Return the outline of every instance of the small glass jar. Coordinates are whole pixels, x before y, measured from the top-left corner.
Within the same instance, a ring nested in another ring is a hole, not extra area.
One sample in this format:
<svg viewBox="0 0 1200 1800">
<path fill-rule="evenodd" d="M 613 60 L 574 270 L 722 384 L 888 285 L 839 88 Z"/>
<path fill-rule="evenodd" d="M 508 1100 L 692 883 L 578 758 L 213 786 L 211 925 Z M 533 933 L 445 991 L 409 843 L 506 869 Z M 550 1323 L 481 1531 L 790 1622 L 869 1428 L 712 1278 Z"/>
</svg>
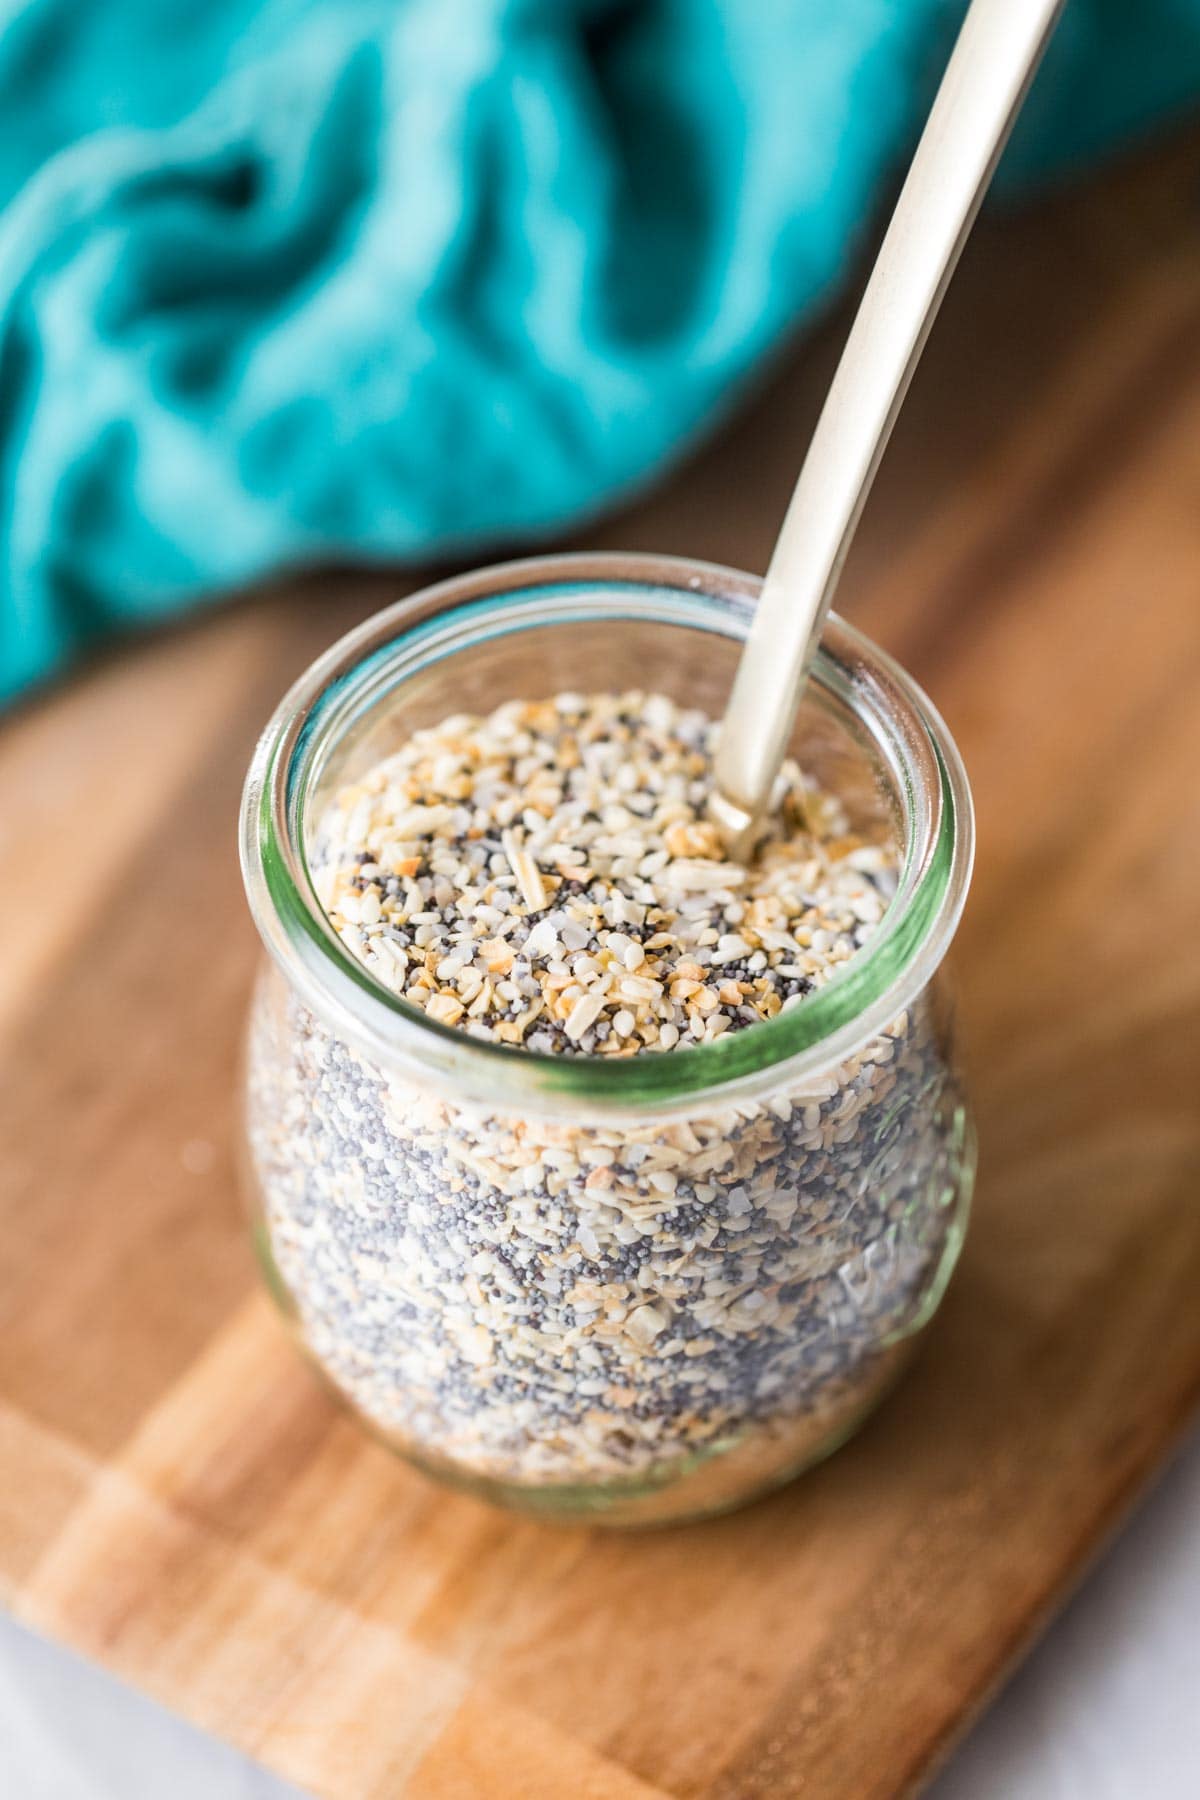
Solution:
<svg viewBox="0 0 1200 1800">
<path fill-rule="evenodd" d="M 456 712 L 487 712 L 507 698 L 643 688 L 721 716 L 759 584 L 752 576 L 671 558 L 552 556 L 450 579 L 375 616 L 317 660 L 287 696 L 260 741 L 244 792 L 241 851 L 250 904 L 268 952 L 253 1004 L 247 1057 L 246 1127 L 255 1237 L 269 1283 L 308 1354 L 373 1431 L 428 1472 L 490 1499 L 551 1515 L 625 1524 L 676 1520 L 726 1509 L 786 1480 L 842 1443 L 887 1390 L 941 1298 L 962 1242 L 974 1167 L 974 1143 L 940 970 L 966 895 L 972 859 L 972 812 L 964 768 L 942 721 L 907 675 L 843 621 L 830 619 L 789 750 L 846 807 L 855 832 L 895 850 L 897 889 L 872 939 L 825 987 L 770 1021 L 692 1048 L 620 1059 L 538 1054 L 469 1037 L 385 990 L 341 943 L 315 897 L 306 857 L 327 800 L 412 732 Z"/>
</svg>

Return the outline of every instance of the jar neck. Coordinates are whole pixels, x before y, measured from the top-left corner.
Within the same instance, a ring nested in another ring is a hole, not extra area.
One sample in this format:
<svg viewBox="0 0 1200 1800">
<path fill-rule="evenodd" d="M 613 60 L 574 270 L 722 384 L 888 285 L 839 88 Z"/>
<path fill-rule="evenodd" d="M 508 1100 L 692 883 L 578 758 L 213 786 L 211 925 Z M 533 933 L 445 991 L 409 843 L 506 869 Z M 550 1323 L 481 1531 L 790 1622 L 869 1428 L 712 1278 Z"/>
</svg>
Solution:
<svg viewBox="0 0 1200 1800">
<path fill-rule="evenodd" d="M 869 943 L 805 1003 L 751 1029 L 693 1048 L 626 1059 L 538 1054 L 481 1040 L 434 1020 L 377 982 L 340 940 L 316 898 L 304 852 L 314 792 L 339 745 L 436 671 L 522 633 L 639 628 L 705 634 L 733 659 L 744 639 L 760 584 L 753 576 L 680 559 L 618 555 L 539 558 L 473 572 L 400 601 L 343 638 L 310 668 L 284 699 L 260 740 L 246 784 L 240 821 L 243 871 L 253 914 L 268 950 L 303 1003 L 335 1034 L 396 1075 L 490 1107 L 553 1114 L 643 1117 L 695 1110 L 698 1097 L 718 1108 L 750 1102 L 820 1075 L 881 1030 L 919 994 L 943 958 L 964 904 L 973 854 L 973 820 L 965 772 L 952 738 L 923 693 L 897 665 L 836 615 L 830 618 L 810 679 L 814 695 L 852 720 L 891 788 L 899 818 L 901 859 L 896 895 Z"/>
</svg>

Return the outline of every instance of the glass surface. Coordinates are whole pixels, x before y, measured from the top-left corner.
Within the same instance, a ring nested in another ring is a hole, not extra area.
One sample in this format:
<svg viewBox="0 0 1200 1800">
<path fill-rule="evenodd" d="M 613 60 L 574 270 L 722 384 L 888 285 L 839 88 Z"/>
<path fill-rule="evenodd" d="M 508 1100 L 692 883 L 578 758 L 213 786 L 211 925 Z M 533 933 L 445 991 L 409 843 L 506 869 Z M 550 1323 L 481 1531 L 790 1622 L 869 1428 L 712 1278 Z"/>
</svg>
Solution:
<svg viewBox="0 0 1200 1800">
<path fill-rule="evenodd" d="M 752 578 L 661 559 L 558 559 L 471 575 L 383 614 L 313 667 L 265 733 L 247 788 L 242 840 L 251 905 L 272 954 L 257 990 L 248 1046 L 247 1127 L 257 1240 L 272 1287 L 310 1356 L 374 1431 L 430 1472 L 493 1498 L 557 1515 L 636 1523 L 675 1519 L 733 1506 L 824 1456 L 852 1431 L 891 1383 L 940 1297 L 962 1241 L 974 1150 L 940 964 L 963 901 L 972 855 L 969 799 L 956 752 L 927 701 L 890 663 L 836 620 L 798 718 L 792 753 L 846 805 L 861 834 L 896 846 L 902 861 L 896 897 L 875 937 L 846 970 L 794 1011 L 708 1046 L 623 1060 L 533 1056 L 441 1027 L 374 983 L 327 928 L 309 888 L 304 852 L 326 797 L 416 728 L 449 714 L 562 691 L 651 687 L 720 715 L 755 587 Z"/>
</svg>

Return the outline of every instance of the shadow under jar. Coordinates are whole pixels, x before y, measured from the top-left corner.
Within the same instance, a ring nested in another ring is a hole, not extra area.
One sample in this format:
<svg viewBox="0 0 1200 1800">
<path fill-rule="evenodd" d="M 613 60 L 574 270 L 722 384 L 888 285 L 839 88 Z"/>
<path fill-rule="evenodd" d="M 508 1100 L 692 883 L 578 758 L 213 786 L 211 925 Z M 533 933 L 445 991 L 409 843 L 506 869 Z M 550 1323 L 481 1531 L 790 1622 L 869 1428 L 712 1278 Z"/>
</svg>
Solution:
<svg viewBox="0 0 1200 1800">
<path fill-rule="evenodd" d="M 759 584 L 752 576 L 666 557 L 566 556 L 509 564 L 448 581 L 376 615 L 317 661 L 289 693 L 262 738 L 245 788 L 242 859 L 251 908 L 268 951 L 252 1008 L 246 1074 L 248 1164 L 256 1241 L 269 1283 L 310 1357 L 374 1432 L 429 1473 L 489 1499 L 550 1515 L 619 1524 L 666 1522 L 724 1510 L 781 1483 L 838 1447 L 886 1392 L 940 1300 L 961 1245 L 974 1169 L 974 1142 L 940 970 L 966 895 L 972 856 L 972 809 L 960 757 L 941 720 L 909 678 L 861 635 L 832 617 L 797 719 L 789 754 L 844 807 L 855 834 L 892 852 L 896 890 L 871 938 L 825 986 L 771 1020 L 695 1047 L 621 1058 L 532 1052 L 475 1038 L 435 1020 L 379 983 L 334 932 L 315 895 L 309 861 L 322 815 L 333 797 L 417 730 L 463 712 L 488 713 L 506 699 L 643 688 L 721 716 Z"/>
</svg>

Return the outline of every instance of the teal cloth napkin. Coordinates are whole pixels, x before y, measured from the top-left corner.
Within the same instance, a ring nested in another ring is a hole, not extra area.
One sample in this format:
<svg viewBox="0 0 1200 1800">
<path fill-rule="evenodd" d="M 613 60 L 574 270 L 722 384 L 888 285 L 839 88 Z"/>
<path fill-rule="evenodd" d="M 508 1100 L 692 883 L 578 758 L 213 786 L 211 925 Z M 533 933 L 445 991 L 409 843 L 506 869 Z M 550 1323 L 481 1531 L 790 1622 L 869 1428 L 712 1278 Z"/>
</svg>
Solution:
<svg viewBox="0 0 1200 1800">
<path fill-rule="evenodd" d="M 61 668 L 87 643 L 277 568 L 328 559 L 412 559 L 511 546 L 588 517 L 657 472 L 727 408 L 756 363 L 832 289 L 912 142 L 963 7 L 935 0 L 97 0 L 0 0 L 0 699 Z M 1072 0 L 1007 160 L 1010 181 L 1069 164 L 1187 104 L 1200 88 L 1200 0 Z"/>
</svg>

